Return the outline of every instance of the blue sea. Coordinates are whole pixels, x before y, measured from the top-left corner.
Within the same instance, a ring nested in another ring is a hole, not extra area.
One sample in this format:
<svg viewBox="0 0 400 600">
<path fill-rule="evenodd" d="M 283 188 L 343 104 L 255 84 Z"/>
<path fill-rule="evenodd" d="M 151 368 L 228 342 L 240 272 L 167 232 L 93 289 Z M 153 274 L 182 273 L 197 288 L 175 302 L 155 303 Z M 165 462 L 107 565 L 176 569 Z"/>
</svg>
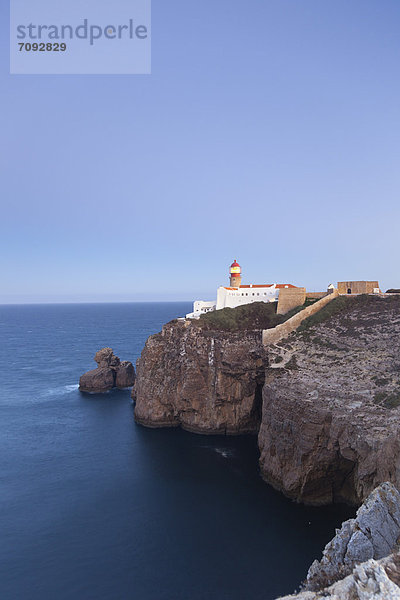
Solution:
<svg viewBox="0 0 400 600">
<path fill-rule="evenodd" d="M 308 508 L 291 502 L 262 481 L 258 472 L 258 451 L 255 437 L 207 437 L 176 430 L 149 430 L 135 424 L 129 391 L 115 391 L 102 395 L 82 395 L 78 390 L 79 375 L 96 366 L 92 358 L 98 349 L 109 345 L 122 360 L 136 361 L 148 336 L 160 330 L 162 324 L 191 310 L 190 303 L 108 304 L 0 306 L 0 599 L 8 600 L 268 600 L 293 591 L 303 579 L 311 562 L 318 556 L 340 522 L 354 513 L 344 506 Z"/>
</svg>

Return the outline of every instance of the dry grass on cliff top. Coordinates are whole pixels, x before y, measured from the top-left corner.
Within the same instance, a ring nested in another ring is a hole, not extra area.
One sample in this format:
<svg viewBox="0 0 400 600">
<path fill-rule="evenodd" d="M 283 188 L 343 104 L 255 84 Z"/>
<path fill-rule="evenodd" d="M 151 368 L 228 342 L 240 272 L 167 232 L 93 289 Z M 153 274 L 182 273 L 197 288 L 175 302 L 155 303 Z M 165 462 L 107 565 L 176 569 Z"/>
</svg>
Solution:
<svg viewBox="0 0 400 600">
<path fill-rule="evenodd" d="M 284 322 L 313 302 L 307 301 L 304 305 L 296 308 L 284 315 L 276 315 L 277 303 L 271 303 L 257 302 L 233 308 L 227 308 L 202 315 L 199 319 L 191 321 L 193 326 L 206 330 L 239 332 L 240 331 L 252 331 L 272 328 Z M 333 317 L 339 316 L 343 318 L 353 310 L 362 309 L 365 316 L 370 311 L 374 311 L 378 303 L 382 303 L 382 308 L 389 308 L 400 307 L 400 296 L 385 298 L 365 294 L 357 296 L 340 296 L 329 303 L 318 312 L 304 320 L 297 332 L 304 333 L 312 327 L 324 322 Z"/>
<path fill-rule="evenodd" d="M 400 307 L 400 297 L 396 296 L 385 298 L 378 296 L 363 294 L 358 296 L 339 296 L 326 305 L 318 312 L 304 320 L 297 331 L 303 332 L 319 324 L 324 322 L 333 317 L 339 316 L 344 317 L 351 312 L 361 310 L 365 318 L 370 312 L 374 312 L 377 306 L 381 305 L 381 310 Z M 357 328 L 357 323 L 355 320 L 353 324 L 353 329 Z"/>
<path fill-rule="evenodd" d="M 229 331 L 233 332 L 238 331 L 259 330 L 272 328 L 286 320 L 286 316 L 276 315 L 276 303 L 256 302 L 234 308 L 226 308 L 203 315 L 197 320 L 193 320 L 191 324 L 205 330 L 212 330 Z"/>
</svg>

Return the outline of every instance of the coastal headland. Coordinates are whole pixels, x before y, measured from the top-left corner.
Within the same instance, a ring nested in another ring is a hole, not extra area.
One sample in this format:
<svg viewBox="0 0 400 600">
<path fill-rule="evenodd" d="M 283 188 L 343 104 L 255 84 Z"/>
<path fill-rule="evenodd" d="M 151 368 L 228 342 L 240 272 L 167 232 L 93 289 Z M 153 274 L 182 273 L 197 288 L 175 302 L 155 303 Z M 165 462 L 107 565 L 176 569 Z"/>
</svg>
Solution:
<svg viewBox="0 0 400 600">
<path fill-rule="evenodd" d="M 211 312 L 196 320 L 180 319 L 166 324 L 161 332 L 149 338 L 137 363 L 137 378 L 132 393 L 135 403 L 135 420 L 148 427 L 179 427 L 201 434 L 254 434 L 258 436 L 260 475 L 271 485 L 293 500 L 315 506 L 341 502 L 360 507 L 355 518 L 345 522 L 325 549 L 321 560 L 312 564 L 300 593 L 286 599 L 307 600 L 337 598 L 343 600 L 400 598 L 400 494 L 400 295 L 365 294 L 339 296 L 335 293 L 279 316 L 271 304 L 257 303 Z"/>
<path fill-rule="evenodd" d="M 181 427 L 197 433 L 257 434 L 260 451 L 260 470 L 263 478 L 292 499 L 317 506 L 340 500 L 358 506 L 378 484 L 388 480 L 400 487 L 400 472 L 397 466 L 400 456 L 400 296 L 361 295 L 336 297 L 315 314 L 304 320 L 296 330 L 274 344 L 264 345 L 262 332 L 280 325 L 284 317 L 265 313 L 270 307 L 262 303 L 214 312 L 195 321 L 187 320 L 171 322 L 164 326 L 162 332 L 149 338 L 137 363 L 137 377 L 133 391 L 136 422 L 151 427 Z"/>
</svg>

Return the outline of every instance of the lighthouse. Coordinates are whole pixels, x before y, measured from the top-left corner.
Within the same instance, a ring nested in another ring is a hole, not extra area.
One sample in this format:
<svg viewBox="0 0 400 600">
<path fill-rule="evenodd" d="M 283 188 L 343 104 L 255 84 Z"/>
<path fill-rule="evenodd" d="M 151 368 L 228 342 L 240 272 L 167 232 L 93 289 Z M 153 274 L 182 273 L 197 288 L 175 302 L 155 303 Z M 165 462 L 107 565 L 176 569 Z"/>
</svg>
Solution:
<svg viewBox="0 0 400 600">
<path fill-rule="evenodd" d="M 305 288 L 298 288 L 291 284 L 277 284 L 273 283 L 265 284 L 248 284 L 242 285 L 241 271 L 241 267 L 236 260 L 229 266 L 230 286 L 219 286 L 217 290 L 217 297 L 216 301 L 211 301 L 195 300 L 193 307 L 193 312 L 186 315 L 186 319 L 197 319 L 207 313 L 220 310 L 226 308 L 234 308 L 252 303 L 258 303 L 262 302 L 267 303 L 277 302 L 280 297 L 281 292 L 299 292 L 303 291 L 305 300 Z M 294 294 L 297 303 L 299 295 Z"/>
<path fill-rule="evenodd" d="M 240 267 L 235 258 L 235 261 L 231 264 L 230 269 L 230 286 L 233 287 L 239 288 L 241 284 L 241 267 Z"/>
</svg>

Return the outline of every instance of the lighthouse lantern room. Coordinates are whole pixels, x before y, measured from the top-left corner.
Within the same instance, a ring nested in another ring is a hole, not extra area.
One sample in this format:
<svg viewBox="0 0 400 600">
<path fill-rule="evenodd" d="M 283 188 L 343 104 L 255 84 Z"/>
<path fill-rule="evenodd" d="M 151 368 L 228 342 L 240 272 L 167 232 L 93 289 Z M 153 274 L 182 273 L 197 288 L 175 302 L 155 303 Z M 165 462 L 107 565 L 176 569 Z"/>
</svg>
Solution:
<svg viewBox="0 0 400 600">
<path fill-rule="evenodd" d="M 230 269 L 230 286 L 232 287 L 239 288 L 241 284 L 241 268 L 235 258 L 235 261 L 231 264 Z"/>
</svg>

